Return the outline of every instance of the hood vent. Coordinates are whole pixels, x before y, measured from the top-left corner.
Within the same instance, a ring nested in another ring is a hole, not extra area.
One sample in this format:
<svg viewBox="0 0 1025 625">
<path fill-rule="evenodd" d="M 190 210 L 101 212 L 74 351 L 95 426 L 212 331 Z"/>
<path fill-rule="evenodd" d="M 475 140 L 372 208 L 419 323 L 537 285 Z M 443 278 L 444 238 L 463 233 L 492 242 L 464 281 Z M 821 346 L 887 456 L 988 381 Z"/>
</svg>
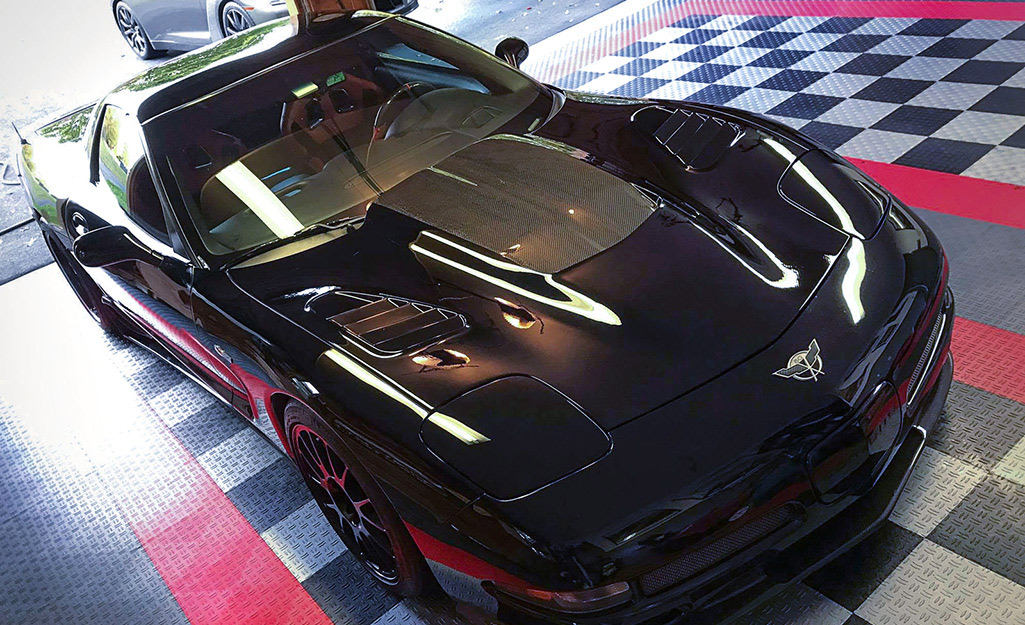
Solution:
<svg viewBox="0 0 1025 625">
<path fill-rule="evenodd" d="M 728 149 L 737 143 L 743 135 L 743 128 L 727 121 L 699 113 L 680 110 L 676 110 L 669 115 L 654 132 L 654 138 L 688 167 L 699 170 L 708 169 L 715 165 Z"/>
<path fill-rule="evenodd" d="M 390 296 L 376 296 L 336 291 L 317 298 L 308 305 L 316 311 L 326 315 L 329 320 L 341 328 L 347 336 L 373 351 L 387 356 L 407 353 L 439 342 L 461 333 L 468 328 L 465 318 L 457 313 L 422 303 Z"/>
</svg>

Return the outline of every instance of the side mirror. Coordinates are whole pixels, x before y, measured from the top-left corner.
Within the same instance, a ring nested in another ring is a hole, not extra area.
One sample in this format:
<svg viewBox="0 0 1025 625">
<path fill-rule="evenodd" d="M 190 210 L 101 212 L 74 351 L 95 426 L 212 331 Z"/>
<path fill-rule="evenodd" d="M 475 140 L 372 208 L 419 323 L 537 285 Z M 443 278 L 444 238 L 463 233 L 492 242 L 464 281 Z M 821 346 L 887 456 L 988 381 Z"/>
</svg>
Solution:
<svg viewBox="0 0 1025 625">
<path fill-rule="evenodd" d="M 160 265 L 164 258 L 161 254 L 146 247 L 123 226 L 105 226 L 85 233 L 74 240 L 73 251 L 74 255 L 81 264 L 88 267 L 104 267 L 121 262 L 135 261 L 156 266 Z"/>
<path fill-rule="evenodd" d="M 528 44 L 521 39 L 513 37 L 505 39 L 496 46 L 495 55 L 506 62 L 510 65 L 518 68 L 523 61 L 527 58 L 529 50 Z"/>
</svg>

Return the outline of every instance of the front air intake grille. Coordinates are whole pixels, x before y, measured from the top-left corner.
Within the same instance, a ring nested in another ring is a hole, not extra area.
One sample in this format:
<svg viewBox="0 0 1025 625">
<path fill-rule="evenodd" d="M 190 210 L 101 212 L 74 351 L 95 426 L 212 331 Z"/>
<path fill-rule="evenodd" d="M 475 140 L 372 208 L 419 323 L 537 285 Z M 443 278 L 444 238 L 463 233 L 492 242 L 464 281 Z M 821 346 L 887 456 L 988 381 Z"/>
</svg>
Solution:
<svg viewBox="0 0 1025 625">
<path fill-rule="evenodd" d="M 908 395 L 906 403 L 910 405 L 916 398 L 923 383 L 928 377 L 927 373 L 934 365 L 939 341 L 946 323 L 947 314 L 941 309 L 934 323 L 922 354 L 913 371 L 908 384 Z"/>
<path fill-rule="evenodd" d="M 639 579 L 640 587 L 644 595 L 651 596 L 678 584 L 769 536 L 799 518 L 800 508 L 799 504 L 791 503 L 771 511 L 687 553 L 676 560 L 642 575 Z"/>
<path fill-rule="evenodd" d="M 728 149 L 739 141 L 743 133 L 743 129 L 737 125 L 718 118 L 694 112 L 675 110 L 655 131 L 654 138 L 686 165 L 697 170 L 707 169 L 715 165 Z"/>
<path fill-rule="evenodd" d="M 435 343 L 460 333 L 467 328 L 466 320 L 457 313 L 425 304 L 394 297 L 371 298 L 364 296 L 357 300 L 360 305 L 331 316 L 328 319 L 343 329 L 348 335 L 375 350 L 387 354 L 403 353 Z M 346 293 L 336 295 L 349 299 L 355 299 L 360 296 Z"/>
</svg>

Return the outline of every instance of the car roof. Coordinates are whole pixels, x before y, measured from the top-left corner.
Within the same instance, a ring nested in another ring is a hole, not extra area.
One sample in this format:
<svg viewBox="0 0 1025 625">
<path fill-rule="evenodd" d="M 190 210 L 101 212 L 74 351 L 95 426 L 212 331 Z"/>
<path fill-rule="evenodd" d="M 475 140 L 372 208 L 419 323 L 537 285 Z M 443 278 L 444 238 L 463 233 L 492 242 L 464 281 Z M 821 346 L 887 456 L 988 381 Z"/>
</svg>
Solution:
<svg viewBox="0 0 1025 625">
<path fill-rule="evenodd" d="M 293 59 L 325 45 L 348 37 L 396 17 L 387 13 L 362 10 L 338 14 L 338 18 L 295 26 L 286 18 L 266 23 L 199 49 L 173 58 L 134 77 L 110 92 L 105 101 L 135 115 L 142 123 L 236 83 L 265 69 Z"/>
</svg>

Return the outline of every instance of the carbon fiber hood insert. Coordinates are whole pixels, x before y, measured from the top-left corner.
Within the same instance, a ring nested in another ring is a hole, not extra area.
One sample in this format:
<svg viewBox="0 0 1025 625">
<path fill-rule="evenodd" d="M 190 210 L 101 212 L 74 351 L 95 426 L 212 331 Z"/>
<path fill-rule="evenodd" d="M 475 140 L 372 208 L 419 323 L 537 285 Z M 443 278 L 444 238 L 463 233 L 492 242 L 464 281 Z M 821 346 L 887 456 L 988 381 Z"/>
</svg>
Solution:
<svg viewBox="0 0 1025 625">
<path fill-rule="evenodd" d="M 631 184 L 581 159 L 585 154 L 558 143 L 539 139 L 501 135 L 478 142 L 446 159 L 434 167 L 415 174 L 380 197 L 378 203 L 493 252 L 536 272 L 556 273 L 585 260 L 623 240 L 651 216 L 657 206 Z"/>
</svg>

